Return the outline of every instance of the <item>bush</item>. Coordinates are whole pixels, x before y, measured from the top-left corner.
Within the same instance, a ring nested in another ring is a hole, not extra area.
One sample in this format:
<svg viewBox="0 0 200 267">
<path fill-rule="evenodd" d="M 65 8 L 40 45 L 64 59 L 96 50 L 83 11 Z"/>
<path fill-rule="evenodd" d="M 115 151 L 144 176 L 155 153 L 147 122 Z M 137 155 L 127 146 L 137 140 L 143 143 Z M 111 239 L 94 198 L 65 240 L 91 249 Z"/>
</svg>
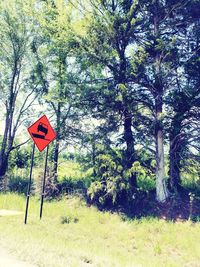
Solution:
<svg viewBox="0 0 200 267">
<path fill-rule="evenodd" d="M 16 167 L 19 168 L 25 168 L 29 167 L 30 164 L 31 152 L 29 147 L 21 148 L 23 147 L 16 149 L 11 152 L 9 159 L 9 166 L 10 170 L 11 170 Z"/>
<path fill-rule="evenodd" d="M 97 178 L 98 180 L 92 183 L 87 192 L 90 199 L 98 205 L 104 206 L 107 205 L 111 204 L 112 205 L 122 200 L 127 198 L 127 194 L 130 189 L 129 179 L 129 175 L 130 174 L 125 171 L 123 171 L 123 167 L 119 164 L 118 164 L 112 159 L 111 155 L 104 155 L 106 154 L 98 156 L 97 161 L 98 166 L 97 167 Z"/>
<path fill-rule="evenodd" d="M 96 181 L 91 184 L 87 192 L 88 196 L 92 201 L 99 206 L 118 205 L 126 205 L 133 202 L 138 194 L 143 195 L 142 193 L 151 190 L 155 187 L 155 181 L 154 176 L 150 170 L 146 168 L 141 166 L 140 162 L 136 161 L 130 169 L 124 169 L 122 165 L 110 155 L 104 155 L 99 155 L 97 159 L 97 177 Z M 131 185 L 131 177 L 134 172 L 137 177 L 138 188 L 133 188 Z"/>
<path fill-rule="evenodd" d="M 192 192 L 196 195 L 200 195 L 200 163 L 196 160 L 190 159 L 188 159 L 182 162 L 182 164 L 183 166 L 181 170 L 181 183 L 183 187 L 187 190 Z"/>
<path fill-rule="evenodd" d="M 62 190 L 63 191 L 67 191 L 69 189 L 81 189 L 85 188 L 85 181 L 83 179 L 75 178 L 64 176 L 62 181 L 59 182 L 59 186 Z"/>
<path fill-rule="evenodd" d="M 10 176 L 9 182 L 8 183 L 8 187 L 11 192 L 14 192 L 26 194 L 27 192 L 27 191 L 29 180 L 30 179 L 19 176 Z"/>
<path fill-rule="evenodd" d="M 148 168 L 141 166 L 140 162 L 136 161 L 135 161 L 131 169 L 131 171 L 135 172 L 137 175 L 137 184 L 138 188 L 142 191 L 151 191 L 155 189 L 156 185 L 156 179 L 155 174 L 153 174 L 151 170 Z"/>
<path fill-rule="evenodd" d="M 58 184 L 57 183 L 57 179 L 51 171 L 48 171 L 47 173 L 45 189 L 45 197 L 46 199 L 51 200 L 54 198 L 58 197 L 60 194 L 60 189 Z"/>
<path fill-rule="evenodd" d="M 87 189 L 91 183 L 91 179 L 90 177 L 86 178 L 80 177 L 81 178 L 76 178 L 64 176 L 62 180 L 58 182 L 58 185 L 60 193 L 74 194 L 74 192 L 78 192 L 82 195 L 86 193 Z"/>
<path fill-rule="evenodd" d="M 61 224 L 63 224 L 76 223 L 80 220 L 76 217 L 72 216 L 68 215 L 70 216 L 65 216 L 61 217 Z"/>
<path fill-rule="evenodd" d="M 92 173 L 93 169 L 89 169 L 86 171 L 83 170 L 80 164 L 74 161 L 66 160 L 68 161 L 64 161 L 59 165 L 58 172 L 58 186 L 61 193 L 67 193 L 71 192 L 75 190 L 81 190 L 86 191 L 86 189 L 90 186 L 92 179 Z"/>
</svg>

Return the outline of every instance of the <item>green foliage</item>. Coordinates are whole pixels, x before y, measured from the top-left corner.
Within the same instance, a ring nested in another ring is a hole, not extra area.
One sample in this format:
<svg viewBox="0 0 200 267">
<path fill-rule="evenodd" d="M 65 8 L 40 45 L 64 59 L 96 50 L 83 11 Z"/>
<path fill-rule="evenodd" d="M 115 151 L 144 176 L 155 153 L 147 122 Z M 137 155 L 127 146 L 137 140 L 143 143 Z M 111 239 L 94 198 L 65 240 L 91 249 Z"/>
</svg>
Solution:
<svg viewBox="0 0 200 267">
<path fill-rule="evenodd" d="M 9 0 L 0 2 L 1 45 L 0 50 L 0 103 L 3 107 L 2 114 L 8 127 L 5 131 L 5 146 L 0 135 L 1 159 L 9 160 L 9 171 L 28 168 L 30 163 L 30 146 L 14 150 L 16 132 L 27 115 L 27 124 L 33 114 L 27 111 L 29 105 L 36 97 L 40 105 L 39 110 L 47 107 L 57 134 L 56 150 L 51 146 L 49 153 L 49 165 L 54 164 L 54 171 L 48 176 L 47 187 L 47 195 L 51 197 L 59 195 L 61 191 L 80 189 L 88 189 L 88 195 L 96 203 L 103 205 L 110 203 L 114 205 L 127 201 L 131 202 L 135 192 L 146 192 L 155 189 L 155 173 L 158 169 L 155 163 L 159 161 L 155 140 L 157 129 L 163 135 L 165 147 L 169 146 L 169 169 L 170 179 L 175 178 L 180 182 L 180 172 L 183 186 L 196 194 L 200 193 L 199 178 L 199 165 L 190 158 L 199 159 L 199 83 L 200 62 L 199 37 L 200 30 L 199 17 L 199 1 L 126 1 L 122 0 L 114 1 L 101 0 L 93 1 L 64 1 Z M 22 176 L 17 173 L 10 178 L 12 190 L 23 192 L 24 182 Z M 67 144 L 77 143 L 84 151 L 83 155 L 78 151 L 61 157 L 60 150 Z M 43 154 L 36 152 L 35 162 L 36 172 L 43 164 Z M 133 190 L 130 180 L 132 175 L 136 175 L 138 188 Z M 170 163 L 175 163 L 176 171 L 171 172 Z M 6 162 L 2 162 L 1 169 L 5 170 Z M 79 160 L 80 165 L 70 160 Z M 141 153 L 137 147 L 143 148 Z M 58 176 L 56 169 L 58 162 Z"/>
<path fill-rule="evenodd" d="M 59 180 L 58 185 L 60 189 L 61 193 L 70 193 L 74 190 L 79 189 L 86 189 L 88 186 L 88 181 L 80 178 L 75 178 L 64 176 L 66 177 L 63 177 L 62 181 L 60 181 Z"/>
<path fill-rule="evenodd" d="M 92 169 L 88 169 L 87 171 L 83 171 L 80 164 L 75 161 L 71 160 L 66 160 L 64 156 L 64 162 L 63 162 L 59 165 L 58 172 L 58 185 L 60 189 L 60 192 L 64 193 L 65 192 L 72 192 L 73 190 L 80 189 L 85 190 L 90 186 L 92 178 Z M 72 155 L 69 157 L 72 158 Z"/>
<path fill-rule="evenodd" d="M 0 217 L 0 246 L 11 251 L 18 257 L 37 266 L 49 267 L 49 265 L 58 267 L 69 266 L 96 266 L 100 267 L 127 266 L 163 266 L 168 267 L 199 266 L 200 257 L 199 253 L 200 249 L 200 222 L 194 223 L 190 221 L 185 221 L 172 222 L 167 220 L 150 217 L 137 219 L 131 219 L 121 218 L 120 214 L 108 212 L 99 212 L 95 207 L 89 207 L 82 201 L 77 198 L 64 198 L 60 201 L 45 202 L 44 207 L 42 220 L 39 220 L 38 215 L 40 200 L 33 196 L 30 201 L 28 223 L 27 227 L 22 226 L 24 217 L 25 197 L 14 194 L 0 194 L 0 209 L 16 210 L 21 211 L 21 215 L 13 216 Z M 66 218 L 66 224 L 61 223 L 61 217 Z M 74 218 L 78 218 L 78 223 L 73 222 Z M 86 264 L 86 259 L 91 261 L 91 264 Z"/>
<path fill-rule="evenodd" d="M 13 150 L 9 159 L 9 168 L 12 169 L 15 167 L 20 168 L 28 168 L 30 164 L 30 159 L 31 155 L 30 148 L 28 147 L 20 147 L 22 148 Z"/>
<path fill-rule="evenodd" d="M 149 169 L 141 166 L 140 162 L 135 161 L 131 169 L 126 170 L 118 161 L 117 159 L 108 154 L 102 154 L 97 157 L 97 181 L 94 181 L 89 188 L 87 193 L 91 200 L 97 204 L 104 206 L 109 203 L 113 205 L 127 203 L 132 201 L 135 197 L 131 187 L 131 183 L 130 182 L 132 174 L 136 174 L 138 184 L 138 188 L 137 192 L 141 191 L 147 191 L 151 190 L 155 188 L 155 177 Z"/>
<path fill-rule="evenodd" d="M 9 178 L 8 187 L 9 191 L 22 194 L 26 194 L 27 192 L 27 191 L 29 180 L 30 179 L 19 176 L 11 175 Z M 32 183 L 33 185 L 33 182 Z"/>
<path fill-rule="evenodd" d="M 147 192 L 152 190 L 155 189 L 155 175 L 151 170 L 146 167 L 141 166 L 140 162 L 136 161 L 135 161 L 131 169 L 131 171 L 136 173 L 137 175 L 137 182 L 138 188 L 142 190 Z"/>
<path fill-rule="evenodd" d="M 116 163 L 112 158 L 110 155 L 104 154 L 99 156 L 98 155 L 97 162 L 98 160 L 98 165 L 97 176 L 99 177 L 99 181 L 95 181 L 95 182 L 91 184 L 90 188 L 88 190 L 88 194 L 91 199 L 96 201 L 100 203 L 102 205 L 106 203 L 107 201 L 112 200 L 112 203 L 115 203 L 117 200 L 117 198 L 125 189 L 126 191 L 127 181 L 123 176 L 123 169 L 121 165 L 116 164 Z"/>
<path fill-rule="evenodd" d="M 196 195 L 200 195 L 200 165 L 198 161 L 191 159 L 187 159 L 189 160 L 184 161 L 185 163 L 182 168 L 181 176 L 181 180 L 183 187 L 190 191 L 194 192 Z"/>
<path fill-rule="evenodd" d="M 53 173 L 50 171 L 47 176 L 46 178 L 45 193 L 45 197 L 49 200 L 54 200 L 52 199 L 56 198 L 60 196 L 60 189 L 56 180 L 55 179 L 54 173 Z"/>
<path fill-rule="evenodd" d="M 63 224 L 76 223 L 80 220 L 78 218 L 70 215 L 69 216 L 65 216 L 61 217 L 61 224 Z"/>
</svg>

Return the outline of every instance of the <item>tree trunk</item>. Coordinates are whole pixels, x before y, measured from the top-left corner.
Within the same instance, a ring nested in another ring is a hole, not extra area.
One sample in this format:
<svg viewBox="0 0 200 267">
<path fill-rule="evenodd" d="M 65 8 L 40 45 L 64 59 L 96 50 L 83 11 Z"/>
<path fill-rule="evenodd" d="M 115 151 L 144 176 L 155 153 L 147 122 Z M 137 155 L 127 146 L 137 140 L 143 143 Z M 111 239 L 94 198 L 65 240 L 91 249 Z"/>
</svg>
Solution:
<svg viewBox="0 0 200 267">
<path fill-rule="evenodd" d="M 97 174 L 96 173 L 95 164 L 96 166 L 96 147 L 95 140 L 95 136 L 93 136 L 92 143 L 92 156 L 93 170 L 93 177 L 96 177 Z"/>
<path fill-rule="evenodd" d="M 162 120 L 163 98 L 163 80 L 161 68 L 161 57 L 162 52 L 158 50 L 157 50 L 155 55 L 151 55 L 156 58 L 155 59 L 155 80 L 154 84 L 153 93 L 155 100 L 155 111 L 156 121 L 155 130 L 156 152 L 156 197 L 157 201 L 161 203 L 165 202 L 168 196 L 168 193 L 165 178 L 165 173 L 164 150 L 163 129 Z M 158 11 L 156 11 L 153 18 L 154 22 L 154 34 L 155 42 L 157 42 L 157 39 L 160 38 L 160 33 L 159 29 L 160 23 L 160 16 Z"/>
<path fill-rule="evenodd" d="M 168 196 L 168 193 L 166 185 L 165 176 L 165 172 L 164 153 L 163 134 L 162 130 L 158 130 L 156 136 L 156 198 L 158 202 L 165 202 Z"/>
<path fill-rule="evenodd" d="M 182 122 L 184 118 L 183 113 L 185 112 L 178 113 L 177 112 L 173 119 L 171 132 L 170 135 L 170 145 L 169 158 L 170 160 L 169 165 L 170 185 L 171 190 L 177 193 L 182 188 L 181 185 L 180 173 L 181 163 L 181 152 L 184 146 L 184 135 L 181 134 L 181 128 Z"/>
<path fill-rule="evenodd" d="M 124 116 L 124 139 L 126 143 L 125 160 L 125 164 L 127 169 L 130 169 L 135 160 L 134 141 L 134 139 L 131 127 L 132 127 L 132 115 L 126 110 L 125 109 Z M 134 173 L 132 173 L 130 181 L 131 186 L 134 188 L 136 188 L 137 184 L 136 178 L 136 174 Z"/>
<path fill-rule="evenodd" d="M 54 154 L 54 159 L 53 157 L 54 162 L 53 173 L 53 178 L 55 183 L 57 183 L 58 173 L 58 164 L 59 148 L 59 140 L 56 139 Z"/>
<path fill-rule="evenodd" d="M 54 108 L 56 115 L 56 141 L 54 153 L 54 167 L 53 171 L 54 179 L 54 183 L 57 183 L 58 181 L 58 167 L 59 149 L 61 137 L 61 114 L 61 102 L 58 102 L 57 110 L 56 108 Z M 64 58 L 61 56 L 59 56 L 58 74 L 59 84 L 59 90 L 58 94 L 61 99 L 63 97 L 62 92 L 63 94 L 63 88 L 64 84 L 63 79 L 65 62 L 65 58 Z M 54 104 L 53 106 L 55 107 Z"/>
<path fill-rule="evenodd" d="M 4 132 L 3 139 L 1 146 L 0 157 L 0 180 L 5 174 L 7 169 L 7 165 L 5 161 L 6 157 L 6 150 L 7 142 L 9 127 L 9 116 L 7 112 L 6 117 L 5 128 Z"/>
<path fill-rule="evenodd" d="M 174 147 L 177 145 L 172 141 L 170 141 L 170 152 L 169 150 L 170 155 L 169 160 L 170 158 L 169 166 L 170 184 L 170 186 L 171 190 L 177 193 L 181 188 L 180 171 L 181 164 L 180 163 L 180 151 L 177 150 L 181 150 L 177 147 L 178 148 Z"/>
<path fill-rule="evenodd" d="M 9 156 L 12 146 L 14 137 L 14 133 L 12 133 L 12 129 L 13 115 L 14 111 L 15 99 L 13 93 L 13 87 L 12 89 L 11 87 L 10 92 L 9 100 L 7 100 L 6 107 L 6 114 L 5 127 L 3 136 L 3 140 L 1 145 L 0 158 L 0 179 L 4 176 L 7 170 L 8 166 L 8 160 Z"/>
<path fill-rule="evenodd" d="M 124 113 L 123 114 L 124 120 L 124 139 L 126 144 L 125 159 L 125 165 L 126 169 L 130 169 L 135 160 L 134 139 L 132 131 L 132 115 L 128 108 L 128 103 L 126 93 L 122 93 L 123 97 L 122 105 L 120 108 L 120 112 Z M 127 65 L 125 53 L 125 47 L 120 49 L 120 45 L 117 40 L 118 45 L 118 49 L 117 47 L 119 58 L 120 58 L 119 71 L 115 77 L 119 85 L 124 85 L 122 86 L 126 87 L 127 78 L 126 75 L 127 69 Z M 136 173 L 132 173 L 130 179 L 130 183 L 133 189 L 135 189 L 137 185 L 136 177 Z M 126 43 L 124 39 L 123 41 L 125 43 Z"/>
<path fill-rule="evenodd" d="M 8 155 L 3 155 L 3 156 L 0 161 L 0 181 L 2 178 L 6 173 L 8 166 Z"/>
<path fill-rule="evenodd" d="M 61 112 L 60 103 L 58 103 L 58 107 L 56 117 L 57 115 L 57 120 L 56 135 L 56 139 L 54 153 L 53 162 L 54 160 L 53 175 L 54 183 L 57 183 L 58 181 L 58 160 L 59 154 L 60 138 L 60 124 Z"/>
<path fill-rule="evenodd" d="M 157 95 L 156 100 L 156 128 L 155 132 L 156 146 L 156 197 L 157 201 L 161 203 L 165 202 L 168 196 L 168 192 L 165 179 L 165 171 L 164 152 L 164 146 L 163 133 L 163 129 L 161 120 L 162 108 L 163 103 L 162 102 L 162 97 L 161 95 Z"/>
</svg>

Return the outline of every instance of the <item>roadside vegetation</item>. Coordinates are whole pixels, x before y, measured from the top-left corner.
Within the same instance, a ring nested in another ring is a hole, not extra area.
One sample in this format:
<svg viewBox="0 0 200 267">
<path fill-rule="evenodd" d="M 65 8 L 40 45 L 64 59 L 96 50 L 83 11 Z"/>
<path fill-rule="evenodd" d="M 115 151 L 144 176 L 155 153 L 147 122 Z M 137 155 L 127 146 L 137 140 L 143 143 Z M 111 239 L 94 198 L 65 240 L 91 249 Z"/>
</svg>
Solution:
<svg viewBox="0 0 200 267">
<path fill-rule="evenodd" d="M 46 177 L 44 219 L 38 221 L 38 208 L 44 169 L 45 150 L 40 153 L 36 148 L 34 161 L 30 211 L 27 228 L 22 223 L 22 217 L 0 217 L 0 236 L 1 244 L 15 250 L 20 257 L 25 257 L 41 266 L 68 266 L 68 261 L 73 266 L 155 266 L 199 266 L 199 247 L 198 243 L 200 214 L 200 30 L 200 0 L 43 0 L 0 0 L 0 126 L 0 205 L 2 209 L 24 210 L 24 202 L 27 191 L 33 140 L 26 129 L 42 116 L 46 114 L 56 134 L 54 141 L 49 145 L 47 173 Z M 39 140 L 48 140 L 49 131 L 47 125 L 43 124 L 33 134 Z"/>
<path fill-rule="evenodd" d="M 39 221 L 39 202 L 37 197 L 32 197 L 30 201 L 30 208 L 28 222 L 27 226 L 23 224 L 23 219 L 24 215 L 5 217 L 0 217 L 0 245 L 14 252 L 19 258 L 38 265 L 39 266 L 60 267 L 67 266 L 123 266 L 127 267 L 136 266 L 181 266 L 199 266 L 200 258 L 200 246 L 199 242 L 200 234 L 200 224 L 189 221 L 183 221 L 173 222 L 151 217 L 136 219 L 129 219 L 119 214 L 98 211 L 96 207 L 88 207 L 84 201 L 76 197 L 64 197 L 59 201 L 45 202 L 44 209 L 43 219 Z M 25 198 L 16 194 L 8 194 L 0 194 L 0 209 L 8 209 L 24 211 L 25 203 Z"/>
</svg>

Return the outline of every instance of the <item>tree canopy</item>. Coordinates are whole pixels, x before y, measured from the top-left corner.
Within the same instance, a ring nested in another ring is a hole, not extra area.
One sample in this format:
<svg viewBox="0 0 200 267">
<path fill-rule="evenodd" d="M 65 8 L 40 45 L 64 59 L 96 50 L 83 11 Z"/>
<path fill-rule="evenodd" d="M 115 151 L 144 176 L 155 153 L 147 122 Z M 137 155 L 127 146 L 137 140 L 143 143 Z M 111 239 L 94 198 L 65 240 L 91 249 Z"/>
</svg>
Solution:
<svg viewBox="0 0 200 267">
<path fill-rule="evenodd" d="M 151 189 L 156 191 L 156 200 L 161 203 L 165 202 L 172 193 L 179 194 L 183 189 L 183 178 L 193 171 L 198 177 L 200 148 L 199 144 L 200 92 L 200 0 L 194 0 L 165 0 L 96 0 L 75 1 L 55 0 L 10 0 L 1 2 L 0 7 L 1 42 L 0 53 L 0 93 L 4 127 L 0 142 L 0 179 L 3 180 L 12 158 L 12 151 L 24 146 L 17 139 L 17 131 L 20 125 L 26 125 L 33 115 L 36 117 L 48 111 L 57 134 L 51 154 L 52 170 L 51 177 L 56 185 L 58 181 L 58 168 L 60 155 L 71 146 L 78 148 L 79 158 L 86 169 L 93 168 L 87 195 L 98 203 L 124 203 L 131 202 L 140 190 L 140 180 L 151 181 Z"/>
</svg>

